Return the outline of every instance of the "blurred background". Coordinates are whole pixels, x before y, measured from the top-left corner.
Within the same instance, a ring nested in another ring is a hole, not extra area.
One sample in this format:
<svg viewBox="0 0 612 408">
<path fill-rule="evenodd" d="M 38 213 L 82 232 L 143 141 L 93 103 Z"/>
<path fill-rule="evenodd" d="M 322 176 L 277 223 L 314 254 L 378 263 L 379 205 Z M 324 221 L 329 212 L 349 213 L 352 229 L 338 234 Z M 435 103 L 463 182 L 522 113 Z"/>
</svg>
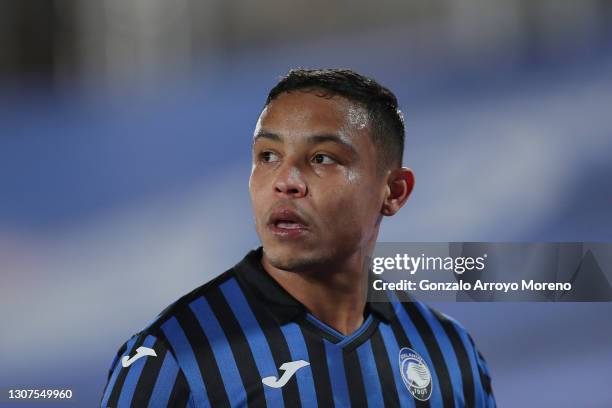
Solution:
<svg viewBox="0 0 612 408">
<path fill-rule="evenodd" d="M 118 347 L 172 301 L 235 264 L 258 240 L 253 229 L 247 183 L 250 170 L 250 136 L 268 91 L 291 67 L 348 67 L 373 77 L 396 92 L 407 122 L 405 164 L 415 170 L 417 182 L 412 199 L 396 217 L 385 219 L 379 241 L 612 241 L 612 2 L 606 0 L 556 1 L 551 0 L 285 1 L 189 0 L 23 1 L 0 1 L 0 274 L 0 388 L 71 388 L 78 406 L 96 406 L 111 362 Z M 443 303 L 435 306 L 461 321 L 472 334 L 491 368 L 495 393 L 500 407 L 610 407 L 612 400 L 609 378 L 612 368 L 612 305 L 608 303 Z"/>
</svg>

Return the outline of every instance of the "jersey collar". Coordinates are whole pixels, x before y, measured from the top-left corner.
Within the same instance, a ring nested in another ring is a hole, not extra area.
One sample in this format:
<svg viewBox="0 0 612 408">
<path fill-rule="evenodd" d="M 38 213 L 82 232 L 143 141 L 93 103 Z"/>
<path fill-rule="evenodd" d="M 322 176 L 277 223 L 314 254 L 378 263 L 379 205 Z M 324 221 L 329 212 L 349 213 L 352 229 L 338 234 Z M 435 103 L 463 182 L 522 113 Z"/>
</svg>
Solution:
<svg viewBox="0 0 612 408">
<path fill-rule="evenodd" d="M 294 320 L 308 313 L 308 309 L 292 296 L 283 288 L 266 272 L 261 263 L 263 248 L 261 247 L 249 252 L 234 268 L 238 280 L 245 289 L 253 292 L 257 298 L 263 301 L 266 307 L 270 309 L 278 320 L 280 324 L 285 324 Z M 388 323 L 394 316 L 393 307 L 384 294 L 386 301 L 369 301 L 372 299 L 380 300 L 381 293 L 374 293 L 370 283 L 366 309 L 374 314 L 380 319 Z"/>
</svg>

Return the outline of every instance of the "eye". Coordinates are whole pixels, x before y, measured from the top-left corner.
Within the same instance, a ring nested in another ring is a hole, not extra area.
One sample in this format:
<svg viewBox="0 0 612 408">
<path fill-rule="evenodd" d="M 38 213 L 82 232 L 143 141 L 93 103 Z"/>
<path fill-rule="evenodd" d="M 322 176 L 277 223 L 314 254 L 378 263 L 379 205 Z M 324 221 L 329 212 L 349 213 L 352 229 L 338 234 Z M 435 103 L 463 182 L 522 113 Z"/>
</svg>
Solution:
<svg viewBox="0 0 612 408">
<path fill-rule="evenodd" d="M 326 154 L 320 153 L 314 155 L 312 160 L 314 163 L 321 164 L 333 164 L 338 162 L 332 157 Z"/>
<path fill-rule="evenodd" d="M 277 154 L 271 151 L 262 151 L 259 156 L 261 161 L 265 163 L 273 163 L 279 161 L 279 158 Z"/>
</svg>

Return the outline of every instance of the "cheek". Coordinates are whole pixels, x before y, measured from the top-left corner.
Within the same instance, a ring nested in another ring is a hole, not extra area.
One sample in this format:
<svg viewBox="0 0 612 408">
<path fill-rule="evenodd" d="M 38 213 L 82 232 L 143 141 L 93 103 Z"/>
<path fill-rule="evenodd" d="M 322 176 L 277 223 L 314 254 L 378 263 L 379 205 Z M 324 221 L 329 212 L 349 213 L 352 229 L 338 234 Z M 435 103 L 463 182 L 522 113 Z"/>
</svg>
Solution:
<svg viewBox="0 0 612 408">
<path fill-rule="evenodd" d="M 351 230 L 354 232 L 362 228 L 367 228 L 370 220 L 376 220 L 379 210 L 379 206 L 375 184 L 368 180 L 361 178 L 356 178 L 354 183 L 349 183 L 341 188 L 337 189 L 332 189 L 327 192 L 328 196 L 334 197 L 333 202 L 329 203 L 329 208 L 333 208 L 333 215 L 334 219 L 330 220 L 336 224 L 341 223 L 345 230 Z"/>
<path fill-rule="evenodd" d="M 340 188 L 331 188 L 321 191 L 321 196 L 324 201 L 319 206 L 325 208 L 326 220 L 327 225 L 334 225 L 344 230 L 356 230 L 364 222 L 360 220 L 365 216 L 363 201 L 359 190 L 356 186 L 346 185 Z"/>
<path fill-rule="evenodd" d="M 265 203 L 263 197 L 261 193 L 256 191 L 251 196 L 251 200 L 253 209 L 256 215 L 260 215 L 260 214 L 263 210 Z"/>
<path fill-rule="evenodd" d="M 265 205 L 265 195 L 262 193 L 264 192 L 261 186 L 257 180 L 252 178 L 249 183 L 249 191 L 251 203 L 253 210 L 254 216 L 259 217 L 264 209 Z"/>
</svg>

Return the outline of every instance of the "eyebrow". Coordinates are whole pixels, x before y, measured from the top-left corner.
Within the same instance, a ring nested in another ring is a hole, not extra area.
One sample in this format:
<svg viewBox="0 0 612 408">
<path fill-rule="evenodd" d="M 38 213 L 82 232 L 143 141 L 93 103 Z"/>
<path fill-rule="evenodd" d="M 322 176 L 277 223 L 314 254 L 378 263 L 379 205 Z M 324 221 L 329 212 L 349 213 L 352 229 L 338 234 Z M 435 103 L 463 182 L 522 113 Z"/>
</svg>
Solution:
<svg viewBox="0 0 612 408">
<path fill-rule="evenodd" d="M 318 135 L 312 135 L 307 137 L 308 144 L 313 145 L 329 142 L 337 144 L 350 151 L 352 155 L 357 155 L 357 152 L 354 146 L 344 140 L 340 136 L 333 134 L 320 134 Z M 284 142 L 283 137 L 277 134 L 265 131 L 261 131 L 254 136 L 253 141 L 253 146 L 259 139 L 265 139 L 273 141 L 282 143 Z"/>
<path fill-rule="evenodd" d="M 273 133 L 262 131 L 256 134 L 253 139 L 253 146 L 258 140 L 262 139 L 266 139 L 279 142 L 283 142 L 282 138 L 278 135 Z"/>
</svg>

